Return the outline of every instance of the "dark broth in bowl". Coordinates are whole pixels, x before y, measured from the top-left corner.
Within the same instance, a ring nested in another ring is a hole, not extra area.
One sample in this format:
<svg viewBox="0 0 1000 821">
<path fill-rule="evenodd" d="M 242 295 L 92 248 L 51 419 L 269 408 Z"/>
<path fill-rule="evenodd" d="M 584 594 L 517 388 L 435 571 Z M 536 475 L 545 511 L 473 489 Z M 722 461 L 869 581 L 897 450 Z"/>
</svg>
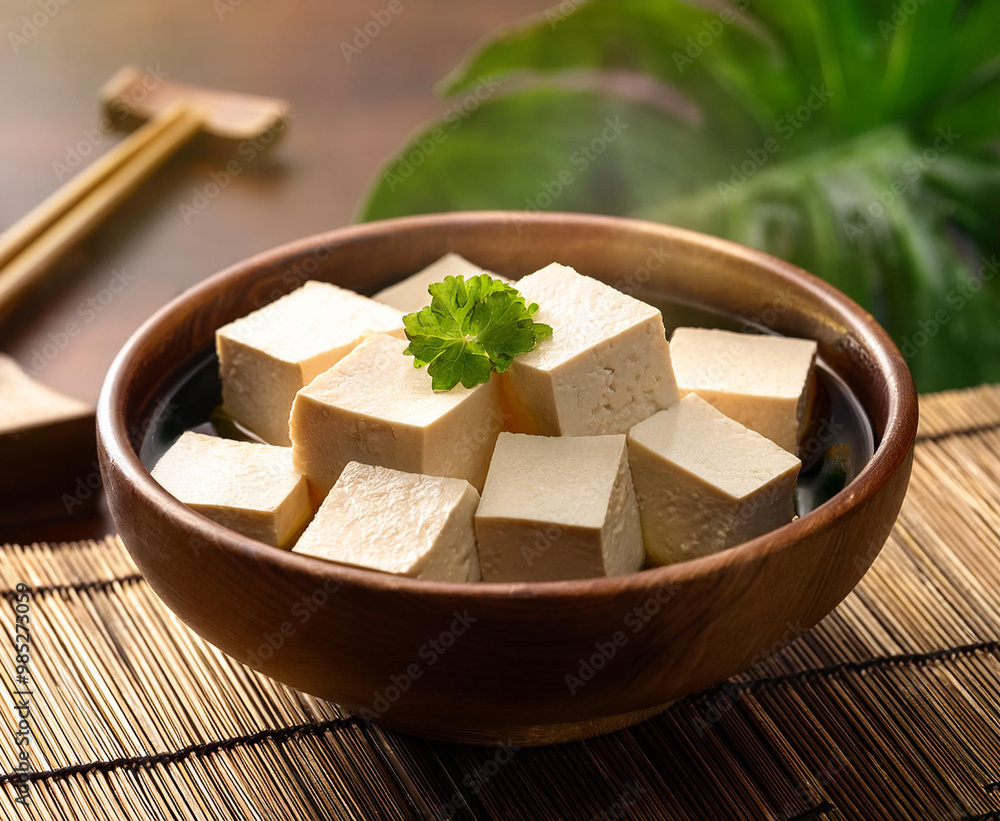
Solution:
<svg viewBox="0 0 1000 821">
<path fill-rule="evenodd" d="M 799 455 L 803 462 L 796 487 L 796 510 L 800 516 L 810 512 L 831 498 L 856 476 L 873 455 L 874 445 L 872 428 L 859 402 L 846 384 L 819 357 L 816 368 L 816 389 Z M 139 455 L 144 465 L 149 469 L 186 429 L 211 435 L 258 440 L 219 410 L 221 395 L 217 356 L 212 348 L 178 371 L 177 379 L 165 387 L 151 414 L 140 443 Z M 770 333 L 768 329 L 705 308 L 676 301 L 646 299 L 661 309 L 668 336 L 679 326 L 694 326 L 746 332 Z"/>
</svg>

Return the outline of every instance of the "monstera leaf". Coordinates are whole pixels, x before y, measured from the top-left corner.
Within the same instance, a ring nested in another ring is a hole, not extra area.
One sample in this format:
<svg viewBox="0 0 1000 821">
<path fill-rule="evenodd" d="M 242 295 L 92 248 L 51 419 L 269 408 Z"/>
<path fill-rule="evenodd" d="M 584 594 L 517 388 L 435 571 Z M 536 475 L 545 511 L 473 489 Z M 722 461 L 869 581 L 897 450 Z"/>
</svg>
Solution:
<svg viewBox="0 0 1000 821">
<path fill-rule="evenodd" d="M 871 310 L 896 338 L 922 391 L 1000 380 L 1000 4 L 995 0 L 736 0 L 731 5 L 663 0 L 564 0 L 542 15 L 501 33 L 485 44 L 442 84 L 455 102 L 440 121 L 423 130 L 384 167 L 361 210 L 363 220 L 454 209 L 500 208 L 581 211 L 638 216 L 701 230 L 771 252 L 822 276 Z"/>
</svg>

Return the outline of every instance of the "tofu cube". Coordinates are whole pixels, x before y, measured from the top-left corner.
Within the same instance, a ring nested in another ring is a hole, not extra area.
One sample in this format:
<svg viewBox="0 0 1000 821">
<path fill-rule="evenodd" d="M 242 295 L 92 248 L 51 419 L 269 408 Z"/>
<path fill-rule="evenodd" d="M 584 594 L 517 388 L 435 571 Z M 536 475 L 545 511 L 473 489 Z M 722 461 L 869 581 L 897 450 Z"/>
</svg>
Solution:
<svg viewBox="0 0 1000 821">
<path fill-rule="evenodd" d="M 642 569 L 644 555 L 637 504 L 630 475 L 624 434 L 587 437 L 547 437 L 501 432 L 476 517 L 476 530 L 483 581 L 492 582 L 547 581 L 622 575 Z"/>
<path fill-rule="evenodd" d="M 391 306 L 405 313 L 416 312 L 430 303 L 431 299 L 428 290 L 429 285 L 442 281 L 448 276 L 461 276 L 468 278 L 485 273 L 504 282 L 510 282 L 507 279 L 477 266 L 455 253 L 449 253 L 427 267 L 396 284 L 383 289 L 374 295 L 373 299 Z"/>
<path fill-rule="evenodd" d="M 721 413 L 698 396 L 690 394 L 670 408 L 657 413 L 633 427 L 628 436 L 629 461 L 640 512 L 645 548 L 653 562 L 669 564 L 710 554 L 755 537 L 791 521 L 794 514 L 794 490 L 800 466 L 799 459 L 773 442 Z"/>
<path fill-rule="evenodd" d="M 296 392 L 349 353 L 360 341 L 375 332 L 388 332 L 403 337 L 402 314 L 395 309 L 328 283 L 310 281 L 295 291 L 218 330 L 216 334 L 224 406 L 235 419 L 266 441 L 276 445 L 289 445 L 289 414 Z"/>
<path fill-rule="evenodd" d="M 460 385 L 449 391 L 433 392 L 427 370 L 414 368 L 414 358 L 402 354 L 408 342 L 386 335 L 375 335 L 297 393 L 291 417 L 294 465 L 308 477 L 316 495 L 325 496 L 350 461 L 393 468 L 408 472 L 465 479 L 478 489 L 483 486 L 492 450 L 503 420 L 498 397 L 497 378 L 468 390 Z"/>
<path fill-rule="evenodd" d="M 387 468 L 352 462 L 346 466 L 313 520 L 296 544 L 294 551 L 338 562 L 416 578 L 455 582 L 477 582 L 480 577 L 474 530 L 474 516 L 479 500 L 477 491 L 465 480 L 407 473 Z"/>
<path fill-rule="evenodd" d="M 183 434 L 159 460 L 151 474 L 169 493 L 188 506 L 216 522 L 245 535 L 278 547 L 289 547 L 313 514 L 306 478 L 292 468 L 291 448 L 222 439 L 188 431 Z"/>
<path fill-rule="evenodd" d="M 815 341 L 767 335 L 747 334 L 700 328 L 677 328 L 672 336 L 671 349 L 674 371 L 681 394 L 695 393 L 726 415 L 766 437 L 791 453 L 796 453 L 801 432 L 805 426 L 813 383 L 812 375 L 817 349 Z"/>
<path fill-rule="evenodd" d="M 671 366 L 670 352 L 659 310 L 565 266 L 555 263 L 520 280 L 516 286 L 528 302 L 540 305 L 535 320 L 553 326 L 553 337 L 540 342 L 533 351 L 517 357 L 504 374 L 503 387 L 512 430 L 534 434 L 575 436 L 626 433 L 630 427 L 660 409 L 668 407 L 679 398 Z"/>
</svg>

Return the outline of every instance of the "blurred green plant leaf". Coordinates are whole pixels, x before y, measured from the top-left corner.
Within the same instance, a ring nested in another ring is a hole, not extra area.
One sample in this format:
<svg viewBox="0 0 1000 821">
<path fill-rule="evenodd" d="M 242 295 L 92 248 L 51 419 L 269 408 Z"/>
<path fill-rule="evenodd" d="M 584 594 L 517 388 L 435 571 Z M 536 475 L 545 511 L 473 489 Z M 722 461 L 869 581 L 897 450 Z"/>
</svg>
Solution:
<svg viewBox="0 0 1000 821">
<path fill-rule="evenodd" d="M 532 20 L 497 33 L 441 84 L 458 102 L 441 121 L 420 132 L 381 172 L 362 209 L 363 220 L 454 209 L 498 208 L 579 211 L 639 216 L 701 230 L 774 253 L 827 279 L 871 310 L 900 344 L 922 391 L 1000 380 L 1000 135 L 1000 4 L 995 0 L 794 0 L 736 0 L 730 5 L 661 0 L 565 0 Z"/>
</svg>

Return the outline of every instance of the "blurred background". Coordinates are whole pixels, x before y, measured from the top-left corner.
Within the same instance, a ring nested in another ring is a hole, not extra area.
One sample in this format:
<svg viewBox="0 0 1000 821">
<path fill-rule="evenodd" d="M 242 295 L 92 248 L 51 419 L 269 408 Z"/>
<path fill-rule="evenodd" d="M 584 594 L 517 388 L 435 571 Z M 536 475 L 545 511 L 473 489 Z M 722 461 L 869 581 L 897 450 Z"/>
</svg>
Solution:
<svg viewBox="0 0 1000 821">
<path fill-rule="evenodd" d="M 995 276 L 1000 239 L 1000 8 L 996 0 L 735 0 L 731 4 L 669 0 L 509 0 L 505 3 L 386 0 L 263 3 L 252 0 L 174 0 L 160 3 L 107 0 L 1 0 L 0 10 L 0 229 L 9 225 L 120 138 L 99 130 L 98 88 L 122 66 L 133 63 L 170 80 L 286 98 L 294 115 L 280 146 L 247 162 L 222 187 L 213 183 L 220 162 L 191 145 L 148 183 L 0 326 L 0 346 L 51 386 L 94 402 L 105 370 L 131 331 L 170 297 L 229 264 L 276 244 L 357 220 L 463 208 L 570 210 L 632 215 L 692 227 L 770 251 L 821 275 L 867 306 L 896 338 L 923 392 L 1000 380 L 1000 279 Z"/>
<path fill-rule="evenodd" d="M 192 145 L 146 183 L 0 326 L 0 347 L 32 371 L 39 352 L 45 355 L 38 378 L 69 394 L 94 403 L 111 360 L 134 329 L 164 303 L 198 281 L 243 258 L 283 242 L 350 223 L 369 184 L 386 158 L 419 126 L 449 108 L 431 89 L 480 38 L 505 21 L 546 7 L 544 0 L 406 3 L 367 48 L 348 62 L 341 50 L 385 3 L 369 0 L 257 2 L 198 0 L 132 3 L 121 0 L 64 0 L 42 29 L 22 43 L 25 19 L 42 13 L 38 0 L 0 0 L 0 230 L 5 229 L 122 137 L 100 132 L 99 88 L 127 63 L 150 68 L 171 80 L 287 99 L 294 117 L 276 149 L 259 155 L 210 200 L 212 177 L 225 163 Z M 117 272 L 125 273 L 126 287 L 97 312 L 89 300 L 100 300 Z M 49 357 L 72 321 L 82 326 L 65 352 Z"/>
</svg>

